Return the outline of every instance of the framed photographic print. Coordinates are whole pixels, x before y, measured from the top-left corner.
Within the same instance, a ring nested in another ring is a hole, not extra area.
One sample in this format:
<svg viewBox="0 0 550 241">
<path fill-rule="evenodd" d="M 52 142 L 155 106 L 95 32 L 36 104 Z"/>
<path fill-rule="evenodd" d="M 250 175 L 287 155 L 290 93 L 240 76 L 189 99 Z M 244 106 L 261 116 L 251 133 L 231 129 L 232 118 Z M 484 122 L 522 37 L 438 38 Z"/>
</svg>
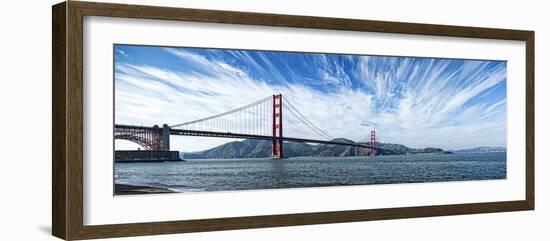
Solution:
<svg viewBox="0 0 550 241">
<path fill-rule="evenodd" d="M 360 221 L 526 210 L 534 210 L 534 32 L 530 31 L 238 12 L 70 1 L 53 6 L 53 181 L 53 235 L 68 240 Z"/>
</svg>

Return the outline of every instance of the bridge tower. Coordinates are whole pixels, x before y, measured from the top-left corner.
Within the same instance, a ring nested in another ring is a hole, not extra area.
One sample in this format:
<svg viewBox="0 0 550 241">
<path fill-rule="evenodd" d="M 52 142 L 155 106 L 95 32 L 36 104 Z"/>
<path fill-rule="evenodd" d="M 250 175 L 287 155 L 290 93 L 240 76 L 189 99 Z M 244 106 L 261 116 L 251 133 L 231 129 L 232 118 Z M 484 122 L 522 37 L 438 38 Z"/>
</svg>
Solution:
<svg viewBox="0 0 550 241">
<path fill-rule="evenodd" d="M 165 151 L 170 151 L 170 128 L 167 124 L 163 124 L 162 135 L 162 150 Z"/>
<path fill-rule="evenodd" d="M 272 125 L 273 125 L 272 129 L 273 133 L 272 144 L 272 159 L 279 159 L 283 158 L 283 134 L 282 129 L 283 131 L 282 114 L 282 94 L 273 95 L 273 112 Z"/>
<path fill-rule="evenodd" d="M 375 156 L 376 154 L 376 135 L 375 130 L 371 130 L 370 141 L 370 154 L 371 156 Z"/>
</svg>

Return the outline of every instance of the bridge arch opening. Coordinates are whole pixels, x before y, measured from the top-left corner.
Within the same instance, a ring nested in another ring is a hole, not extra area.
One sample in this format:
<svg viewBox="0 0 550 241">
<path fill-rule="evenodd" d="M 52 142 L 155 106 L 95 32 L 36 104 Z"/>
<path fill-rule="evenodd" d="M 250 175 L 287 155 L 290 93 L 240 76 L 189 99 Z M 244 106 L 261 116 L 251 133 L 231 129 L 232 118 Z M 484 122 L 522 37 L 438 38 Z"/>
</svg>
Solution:
<svg viewBox="0 0 550 241">
<path fill-rule="evenodd" d="M 161 127 L 157 125 L 151 127 L 135 126 L 115 125 L 114 134 L 115 140 L 120 139 L 127 140 L 135 143 L 141 146 L 146 150 L 158 150 L 168 151 L 170 150 L 169 143 L 169 136 L 170 128 L 166 124 Z"/>
<path fill-rule="evenodd" d="M 145 150 L 147 149 L 143 146 L 135 142 L 129 140 L 123 139 L 115 139 L 115 150 Z"/>
</svg>

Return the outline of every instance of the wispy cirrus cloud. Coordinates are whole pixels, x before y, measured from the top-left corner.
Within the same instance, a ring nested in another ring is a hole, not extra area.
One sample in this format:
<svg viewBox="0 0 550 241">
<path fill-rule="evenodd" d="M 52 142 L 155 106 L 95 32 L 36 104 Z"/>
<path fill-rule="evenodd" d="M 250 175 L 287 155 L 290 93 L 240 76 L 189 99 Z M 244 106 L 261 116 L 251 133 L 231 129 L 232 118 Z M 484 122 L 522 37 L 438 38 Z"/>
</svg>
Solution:
<svg viewBox="0 0 550 241">
<path fill-rule="evenodd" d="M 115 118 L 117 123 L 152 125 L 166 123 L 170 125 L 198 119 L 237 108 L 280 92 L 287 98 L 313 123 L 334 137 L 343 137 L 357 141 L 368 135 L 371 129 L 376 129 L 381 141 L 399 143 L 414 147 L 430 146 L 451 149 L 485 145 L 506 146 L 506 63 L 499 61 L 484 61 L 324 54 L 312 54 L 260 51 L 209 50 L 188 48 L 167 48 L 128 46 L 121 45 L 116 48 L 132 58 L 117 58 L 115 68 Z M 224 139 L 173 137 L 171 146 L 182 151 L 199 151 L 229 141 Z"/>
</svg>

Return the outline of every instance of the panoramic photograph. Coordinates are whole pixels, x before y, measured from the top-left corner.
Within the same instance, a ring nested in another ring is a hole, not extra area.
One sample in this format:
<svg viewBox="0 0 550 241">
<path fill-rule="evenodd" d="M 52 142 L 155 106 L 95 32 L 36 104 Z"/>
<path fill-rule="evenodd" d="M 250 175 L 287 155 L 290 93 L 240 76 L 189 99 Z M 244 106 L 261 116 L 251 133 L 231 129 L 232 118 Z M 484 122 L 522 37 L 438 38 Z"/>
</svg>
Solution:
<svg viewBox="0 0 550 241">
<path fill-rule="evenodd" d="M 114 68 L 114 154 L 114 195 L 205 192 L 348 186 L 440 182 L 506 180 L 507 112 L 507 62 L 498 60 L 487 60 L 297 52 L 115 44 L 113 48 Z"/>
</svg>

